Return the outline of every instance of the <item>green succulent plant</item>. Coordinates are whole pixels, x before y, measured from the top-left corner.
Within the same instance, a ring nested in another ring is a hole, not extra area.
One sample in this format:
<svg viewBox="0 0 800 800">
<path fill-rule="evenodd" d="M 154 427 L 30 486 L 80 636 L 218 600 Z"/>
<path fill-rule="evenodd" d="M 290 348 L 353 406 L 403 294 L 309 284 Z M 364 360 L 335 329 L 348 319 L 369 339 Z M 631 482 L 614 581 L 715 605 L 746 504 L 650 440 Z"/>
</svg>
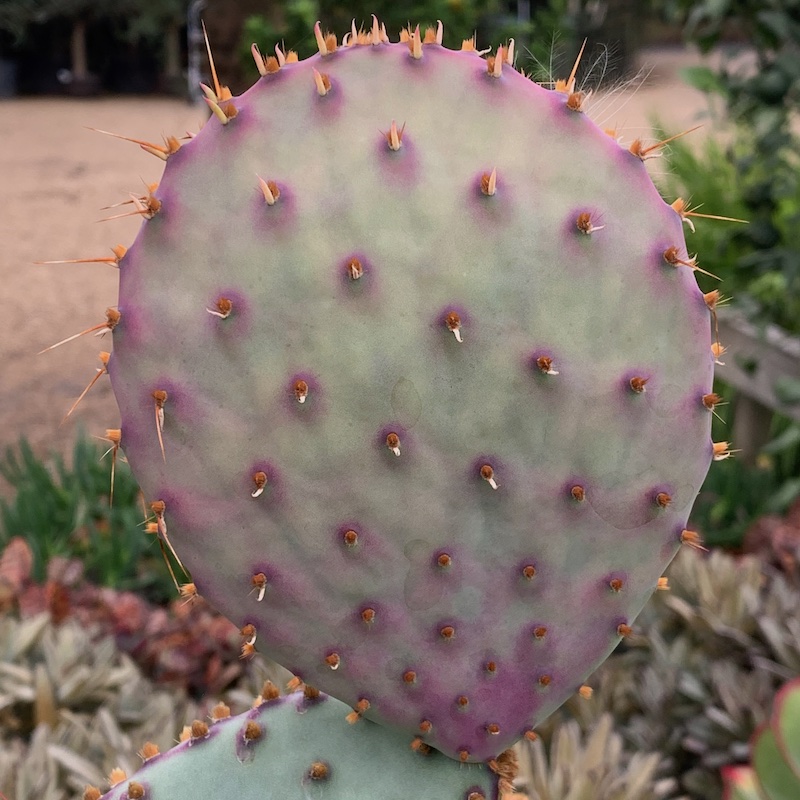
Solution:
<svg viewBox="0 0 800 800">
<path fill-rule="evenodd" d="M 729 766 L 722 771 L 725 784 L 724 800 L 794 800 L 800 796 L 800 678 L 796 678 L 785 685 L 776 695 L 769 721 L 758 727 L 751 741 L 751 760 L 748 766 Z"/>
</svg>

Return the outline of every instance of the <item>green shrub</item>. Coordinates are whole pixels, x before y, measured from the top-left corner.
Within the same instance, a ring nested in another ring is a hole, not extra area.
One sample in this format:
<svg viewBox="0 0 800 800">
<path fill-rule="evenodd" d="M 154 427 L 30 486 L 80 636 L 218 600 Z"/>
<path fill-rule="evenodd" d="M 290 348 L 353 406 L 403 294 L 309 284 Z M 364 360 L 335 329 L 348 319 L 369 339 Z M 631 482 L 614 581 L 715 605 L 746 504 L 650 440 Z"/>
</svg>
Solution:
<svg viewBox="0 0 800 800">
<path fill-rule="evenodd" d="M 651 0 L 651 5 L 669 19 L 684 25 L 684 37 L 705 53 L 718 46 L 723 59 L 719 68 L 697 67 L 685 72 L 689 82 L 704 91 L 720 96 L 732 126 L 732 142 L 725 147 L 712 142 L 697 156 L 684 144 L 676 144 L 669 163 L 682 196 L 691 195 L 695 203 L 707 202 L 709 211 L 743 217 L 751 223 L 744 227 L 711 229 L 708 241 L 696 240 L 704 267 L 726 279 L 725 291 L 737 293 L 738 301 L 750 312 L 796 333 L 800 332 L 800 146 L 795 125 L 800 104 L 800 0 L 739 0 L 730 3 L 717 0 Z M 730 46 L 725 40 L 733 31 L 747 47 Z"/>
<path fill-rule="evenodd" d="M 800 172 L 790 165 L 770 176 L 754 166 L 743 176 L 742 164 L 754 146 L 751 135 L 739 130 L 728 145 L 710 137 L 700 146 L 679 139 L 672 143 L 667 159 L 668 171 L 657 180 L 665 197 L 684 197 L 700 212 L 750 220 L 748 225 L 722 221 L 696 220 L 696 233 L 687 233 L 687 243 L 691 251 L 698 253 L 701 267 L 722 279 L 721 290 L 751 317 L 774 323 L 795 334 L 800 333 Z M 759 209 L 759 184 L 770 183 L 770 212 L 767 219 Z M 666 136 L 665 130 L 657 128 L 657 137 Z"/>
<path fill-rule="evenodd" d="M 86 437 L 79 436 L 74 447 L 71 466 L 67 466 L 61 457 L 54 457 L 50 466 L 36 458 L 26 440 L 22 439 L 16 448 L 9 448 L 0 462 L 0 473 L 16 492 L 12 501 L 0 501 L 0 550 L 13 536 L 21 536 L 28 541 L 34 556 L 34 579 L 45 580 L 48 562 L 55 556 L 82 559 L 88 579 L 100 585 L 138 591 L 157 603 L 175 596 L 176 592 L 155 540 L 145 535 L 143 525 L 145 514 L 138 487 L 126 464 L 118 456 L 116 463 L 113 507 L 109 502 L 111 482 L 111 458 L 99 458 L 102 451 Z"/>
<path fill-rule="evenodd" d="M 762 449 L 753 467 L 734 457 L 713 465 L 701 489 L 692 511 L 690 527 L 702 532 L 704 539 L 709 546 L 739 547 L 747 530 L 763 515 L 784 513 L 800 494 L 800 424 L 776 414 L 772 423 L 770 440 Z M 731 438 L 731 424 L 715 419 L 713 425 L 713 441 L 724 441 Z M 718 384 L 717 391 L 727 398 L 735 398 L 735 389 Z"/>
</svg>

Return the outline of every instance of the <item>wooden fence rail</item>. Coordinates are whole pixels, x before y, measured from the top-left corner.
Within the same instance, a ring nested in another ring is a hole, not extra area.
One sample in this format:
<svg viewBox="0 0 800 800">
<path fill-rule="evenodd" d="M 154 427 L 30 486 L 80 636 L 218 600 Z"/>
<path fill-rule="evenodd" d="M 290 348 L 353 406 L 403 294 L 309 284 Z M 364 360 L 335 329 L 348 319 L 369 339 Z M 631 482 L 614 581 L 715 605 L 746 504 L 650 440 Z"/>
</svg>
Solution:
<svg viewBox="0 0 800 800">
<path fill-rule="evenodd" d="M 781 329 L 773 325 L 757 327 L 735 311 L 719 314 L 719 339 L 728 350 L 721 359 L 725 365 L 717 368 L 716 375 L 737 390 L 734 409 L 734 422 L 731 439 L 734 448 L 741 451 L 739 457 L 747 463 L 752 464 L 762 446 L 768 441 L 771 421 L 775 411 L 800 423 L 800 403 L 789 404 L 783 401 L 776 389 L 782 379 L 800 380 L 800 338 L 789 336 Z"/>
</svg>

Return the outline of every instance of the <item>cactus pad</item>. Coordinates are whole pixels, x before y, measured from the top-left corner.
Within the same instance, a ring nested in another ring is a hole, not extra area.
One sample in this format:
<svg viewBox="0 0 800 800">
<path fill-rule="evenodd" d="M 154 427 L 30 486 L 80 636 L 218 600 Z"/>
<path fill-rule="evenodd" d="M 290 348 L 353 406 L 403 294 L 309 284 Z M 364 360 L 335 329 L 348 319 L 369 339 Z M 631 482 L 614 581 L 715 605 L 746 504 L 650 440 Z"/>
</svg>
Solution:
<svg viewBox="0 0 800 800">
<path fill-rule="evenodd" d="M 245 655 L 255 647 L 366 717 L 393 726 L 463 761 L 489 760 L 569 698 L 625 635 L 680 545 L 691 506 L 711 461 L 712 316 L 684 242 L 681 215 L 660 198 L 643 164 L 648 148 L 621 145 L 584 115 L 580 92 L 542 89 L 508 65 L 506 49 L 488 58 L 415 38 L 392 45 L 374 33 L 304 61 L 275 64 L 241 97 L 208 89 L 214 115 L 192 140 L 158 150 L 167 161 L 163 181 L 134 203 L 145 221 L 135 242 L 120 259 L 119 315 L 108 319 L 115 345 L 107 367 L 122 415 L 121 445 L 152 506 L 155 530 L 191 573 L 198 591 L 242 629 Z"/>
<path fill-rule="evenodd" d="M 199 720 L 186 727 L 182 743 L 161 755 L 150 745 L 144 746 L 145 765 L 131 777 L 112 774 L 115 787 L 105 795 L 106 800 L 187 800 L 234 797 L 238 800 L 369 800 L 403 800 L 411 796 L 420 800 L 496 800 L 516 768 L 512 757 L 498 769 L 509 777 L 500 777 L 482 765 L 459 765 L 434 750 L 412 752 L 397 732 L 391 732 L 369 722 L 354 727 L 345 722 L 346 706 L 324 694 L 310 699 L 300 691 L 288 696 L 269 700 L 263 698 L 251 711 L 232 717 L 223 705 L 215 709 L 216 720 L 209 724 Z M 83 797 L 96 799 L 100 793 L 90 786 Z"/>
</svg>

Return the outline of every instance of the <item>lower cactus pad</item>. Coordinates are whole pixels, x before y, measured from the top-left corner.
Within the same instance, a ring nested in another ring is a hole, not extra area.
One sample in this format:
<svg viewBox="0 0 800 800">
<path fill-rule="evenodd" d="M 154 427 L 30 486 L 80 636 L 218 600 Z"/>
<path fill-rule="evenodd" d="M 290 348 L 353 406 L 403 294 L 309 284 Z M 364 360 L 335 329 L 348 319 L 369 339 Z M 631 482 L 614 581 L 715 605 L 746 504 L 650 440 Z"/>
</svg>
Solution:
<svg viewBox="0 0 800 800">
<path fill-rule="evenodd" d="M 215 708 L 216 720 L 211 725 L 198 720 L 186 729 L 183 742 L 165 754 L 153 754 L 151 745 L 144 748 L 145 764 L 133 777 L 111 774 L 116 786 L 104 796 L 105 800 L 197 800 L 223 798 L 242 800 L 371 800 L 498 800 L 502 788 L 509 788 L 516 763 L 510 753 L 497 768 L 499 775 L 483 765 L 458 765 L 440 753 L 422 747 L 412 752 L 403 736 L 367 721 L 352 726 L 344 720 L 348 709 L 338 701 L 324 695 L 309 697 L 301 691 L 288 696 L 262 701 L 250 711 L 235 717 L 225 716 L 225 708 Z M 90 786 L 84 796 L 88 800 L 99 798 L 100 791 Z"/>
</svg>

